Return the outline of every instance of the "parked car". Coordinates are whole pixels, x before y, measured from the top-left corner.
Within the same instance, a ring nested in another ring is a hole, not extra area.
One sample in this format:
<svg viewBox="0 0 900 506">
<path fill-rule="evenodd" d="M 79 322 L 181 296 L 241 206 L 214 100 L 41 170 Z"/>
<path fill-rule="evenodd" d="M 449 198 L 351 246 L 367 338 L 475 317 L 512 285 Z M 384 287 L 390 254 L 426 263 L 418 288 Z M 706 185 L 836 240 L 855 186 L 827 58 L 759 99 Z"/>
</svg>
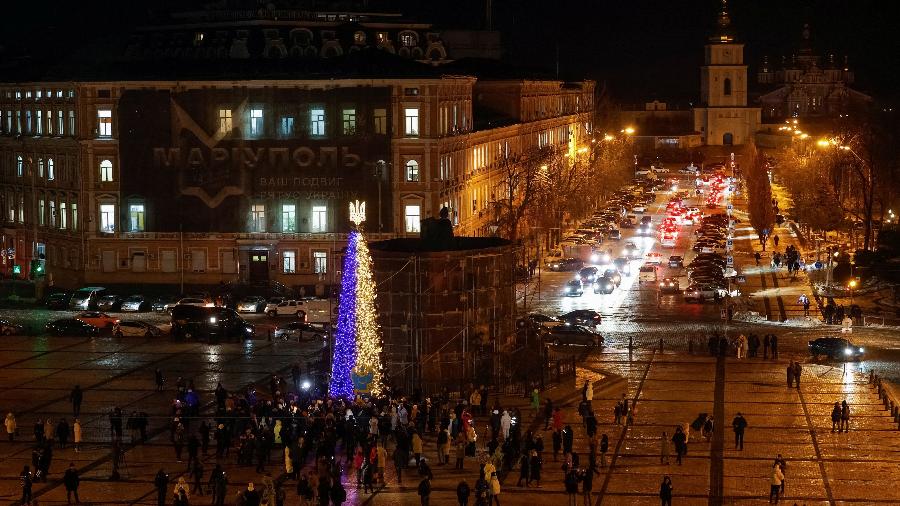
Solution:
<svg viewBox="0 0 900 506">
<path fill-rule="evenodd" d="M 131 295 L 124 299 L 121 304 L 121 311 L 126 312 L 143 312 L 148 310 L 152 307 L 149 301 L 145 296 L 138 294 Z"/>
<path fill-rule="evenodd" d="M 543 324 L 547 322 L 555 322 L 559 320 L 555 317 L 539 313 L 530 313 L 525 316 L 517 320 L 517 328 L 525 328 L 538 329 Z"/>
<path fill-rule="evenodd" d="M 572 257 L 568 257 L 570 258 L 565 258 L 552 262 L 548 266 L 551 271 L 573 271 L 580 270 L 583 266 L 583 261 Z"/>
<path fill-rule="evenodd" d="M 240 313 L 261 313 L 266 310 L 267 302 L 263 296 L 252 295 L 243 298 L 237 305 L 237 311 Z"/>
<path fill-rule="evenodd" d="M 13 323 L 6 319 L 0 319 L 0 334 L 7 336 L 16 335 L 21 334 L 23 330 L 23 326 Z"/>
<path fill-rule="evenodd" d="M 233 310 L 221 307 L 205 307 L 189 305 L 178 305 L 172 309 L 172 334 L 176 339 L 203 340 L 212 343 L 233 339 L 251 339 L 255 333 L 255 327 L 241 318 L 239 314 Z"/>
<path fill-rule="evenodd" d="M 598 326 L 601 324 L 602 318 L 601 314 L 592 310 L 581 309 L 577 310 L 574 310 L 559 316 L 558 320 L 571 325 L 581 325 L 589 328 Z"/>
<path fill-rule="evenodd" d="M 170 312 L 173 307 L 177 304 L 179 298 L 169 295 L 157 297 L 154 301 L 151 306 L 152 311 L 157 312 Z"/>
<path fill-rule="evenodd" d="M 190 297 L 185 297 L 180 299 L 176 302 L 174 306 L 185 306 L 208 307 L 212 307 L 215 305 L 213 303 L 204 298 Z M 172 305 L 167 306 L 170 313 L 174 307 Z"/>
<path fill-rule="evenodd" d="M 834 360 L 845 359 L 859 359 L 864 353 L 864 348 L 854 345 L 847 338 L 833 337 L 823 337 L 807 343 L 811 355 L 816 358 L 820 355 L 825 355 Z"/>
<path fill-rule="evenodd" d="M 274 337 L 286 340 L 293 339 L 300 341 L 312 340 L 318 342 L 324 342 L 327 334 L 326 330 L 320 325 L 315 325 L 301 321 L 295 321 L 287 324 L 276 326 L 274 333 Z"/>
<path fill-rule="evenodd" d="M 75 310 L 93 310 L 97 309 L 97 305 L 101 297 L 106 296 L 106 288 L 102 287 L 84 287 L 75 291 L 70 299 L 70 309 Z"/>
<path fill-rule="evenodd" d="M 659 266 L 662 262 L 662 258 L 663 258 L 662 254 L 655 252 L 650 252 L 645 255 L 645 260 L 647 264 Z"/>
<path fill-rule="evenodd" d="M 46 302 L 46 308 L 53 310 L 65 310 L 69 308 L 69 305 L 72 294 L 68 292 L 60 292 L 56 293 L 50 294 Z"/>
<path fill-rule="evenodd" d="M 126 337 L 144 337 L 146 338 L 157 337 L 161 334 L 161 330 L 157 327 L 148 323 L 140 321 L 127 321 L 121 321 L 113 326 L 113 335 L 119 338 Z"/>
<path fill-rule="evenodd" d="M 101 296 L 97 303 L 97 309 L 101 311 L 119 311 L 123 300 L 121 296 L 110 294 Z"/>
<path fill-rule="evenodd" d="M 603 344 L 603 337 L 582 326 L 576 325 L 570 325 L 563 323 L 557 323 L 555 324 L 546 324 L 542 327 L 541 338 L 546 343 L 556 345 L 578 345 L 595 347 Z"/>
<path fill-rule="evenodd" d="M 644 265 L 639 268 L 639 283 L 648 282 L 656 282 L 657 278 L 657 267 L 653 265 Z"/>
<path fill-rule="evenodd" d="M 580 279 L 573 279 L 566 283 L 564 290 L 564 296 L 577 296 L 579 297 L 583 295 L 583 285 Z"/>
<path fill-rule="evenodd" d="M 119 319 L 104 313 L 95 311 L 89 311 L 78 314 L 75 318 L 88 324 L 100 328 L 112 328 L 115 324 L 119 323 Z"/>
<path fill-rule="evenodd" d="M 99 335 L 99 329 L 94 326 L 77 319 L 71 318 L 63 318 L 46 324 L 45 328 L 49 333 L 61 336 L 67 335 L 72 336 L 82 336 L 93 337 Z"/>
<path fill-rule="evenodd" d="M 677 255 L 673 255 L 669 257 L 668 264 L 669 268 L 683 268 L 684 266 L 682 257 Z"/>
</svg>

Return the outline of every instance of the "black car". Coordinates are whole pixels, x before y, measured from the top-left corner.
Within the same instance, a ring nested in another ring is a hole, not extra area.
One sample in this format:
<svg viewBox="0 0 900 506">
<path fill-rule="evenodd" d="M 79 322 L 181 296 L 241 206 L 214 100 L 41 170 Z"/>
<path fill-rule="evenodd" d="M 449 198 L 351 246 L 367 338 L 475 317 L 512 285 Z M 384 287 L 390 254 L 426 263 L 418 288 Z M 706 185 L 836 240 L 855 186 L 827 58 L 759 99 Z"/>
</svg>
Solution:
<svg viewBox="0 0 900 506">
<path fill-rule="evenodd" d="M 580 279 L 573 279 L 566 283 L 563 294 L 566 296 L 577 296 L 579 297 L 583 295 L 583 285 Z"/>
<path fill-rule="evenodd" d="M 46 308 L 53 310 L 64 310 L 68 309 L 71 297 L 71 293 L 65 292 L 60 292 L 58 293 L 54 293 L 49 296 L 46 302 Z"/>
<path fill-rule="evenodd" d="M 859 359 L 864 353 L 864 348 L 855 345 L 845 338 L 835 337 L 824 337 L 808 342 L 808 346 L 810 353 L 814 358 L 820 355 L 825 355 L 834 360 L 845 359 Z"/>
<path fill-rule="evenodd" d="M 583 266 L 583 262 L 576 258 L 570 257 L 568 258 L 564 258 L 552 261 L 549 265 L 549 269 L 552 271 L 573 271 L 580 270 Z"/>
<path fill-rule="evenodd" d="M 99 299 L 97 303 L 97 307 L 99 311 L 111 312 L 120 311 L 123 298 L 117 295 L 108 294 L 110 295 L 104 295 Z"/>
<path fill-rule="evenodd" d="M 559 316 L 558 319 L 561 321 L 571 325 L 582 325 L 588 327 L 592 327 L 599 326 L 601 322 L 601 316 L 597 311 L 581 309 L 582 310 L 574 310 Z"/>
<path fill-rule="evenodd" d="M 590 284 L 597 278 L 599 269 L 594 266 L 590 266 L 584 268 L 579 271 L 579 275 L 582 283 L 586 285 Z"/>
<path fill-rule="evenodd" d="M 61 336 L 67 335 L 72 336 L 86 336 L 91 337 L 99 335 L 100 332 L 98 328 L 82 321 L 72 318 L 64 318 L 48 323 L 45 328 L 50 333 Z"/>
<path fill-rule="evenodd" d="M 613 268 L 607 268 L 602 277 L 606 278 L 614 282 L 615 286 L 618 287 L 621 283 L 621 275 L 617 269 Z"/>
<path fill-rule="evenodd" d="M 545 343 L 555 345 L 578 345 L 595 347 L 603 344 L 603 338 L 598 334 L 582 326 L 559 323 L 551 326 L 545 325 L 542 329 L 542 339 Z"/>
<path fill-rule="evenodd" d="M 254 326 L 241 318 L 235 310 L 219 307 L 206 307 L 190 305 L 176 305 L 172 310 L 172 324 L 171 333 L 176 339 L 204 340 L 211 343 L 233 339 L 240 340 L 253 338 L 255 331 Z"/>
<path fill-rule="evenodd" d="M 547 322 L 555 322 L 559 320 L 551 316 L 539 313 L 530 313 L 517 321 L 517 327 L 522 328 L 528 327 L 537 328 Z"/>
<path fill-rule="evenodd" d="M 596 279 L 592 284 L 593 292 L 596 294 L 602 293 L 603 294 L 609 294 L 613 292 L 617 285 L 617 283 L 611 277 L 601 276 Z"/>
<path fill-rule="evenodd" d="M 684 267 L 683 260 L 682 256 L 675 255 L 669 257 L 668 264 L 670 268 L 680 268 Z"/>
</svg>

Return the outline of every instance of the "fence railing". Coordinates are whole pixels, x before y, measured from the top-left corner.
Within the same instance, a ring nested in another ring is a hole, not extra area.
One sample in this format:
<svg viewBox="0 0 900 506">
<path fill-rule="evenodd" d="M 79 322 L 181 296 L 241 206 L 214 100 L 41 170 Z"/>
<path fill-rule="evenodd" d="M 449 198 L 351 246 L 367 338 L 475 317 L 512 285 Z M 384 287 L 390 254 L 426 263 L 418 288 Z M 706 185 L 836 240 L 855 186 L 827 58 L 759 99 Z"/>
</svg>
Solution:
<svg viewBox="0 0 900 506">
<path fill-rule="evenodd" d="M 866 314 L 863 318 L 863 326 L 877 326 L 900 327 L 900 318 L 895 317 L 894 318 L 874 315 L 870 316 Z"/>
<path fill-rule="evenodd" d="M 898 431 L 900 428 L 900 391 L 891 383 L 885 380 L 874 371 L 870 371 L 869 382 L 877 391 L 879 398 L 882 402 L 885 409 L 889 411 L 894 423 L 897 424 Z"/>
</svg>

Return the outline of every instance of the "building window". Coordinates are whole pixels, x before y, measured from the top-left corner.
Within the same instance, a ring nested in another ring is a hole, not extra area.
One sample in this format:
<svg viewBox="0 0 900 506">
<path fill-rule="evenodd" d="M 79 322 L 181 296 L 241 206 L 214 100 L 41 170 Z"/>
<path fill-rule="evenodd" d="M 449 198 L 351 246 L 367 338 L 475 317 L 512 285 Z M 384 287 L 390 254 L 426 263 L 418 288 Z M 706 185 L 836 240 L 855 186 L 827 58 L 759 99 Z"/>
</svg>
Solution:
<svg viewBox="0 0 900 506">
<path fill-rule="evenodd" d="M 16 160 L 16 169 L 17 177 L 23 177 L 24 169 L 24 165 L 23 158 L 21 155 L 17 155 Z"/>
<path fill-rule="evenodd" d="M 387 32 L 377 32 L 376 34 L 376 38 L 377 42 L 379 45 L 387 43 L 389 39 L 389 36 Z"/>
<path fill-rule="evenodd" d="M 415 34 L 410 32 L 406 32 L 400 35 L 400 41 L 402 46 L 407 47 L 413 47 L 417 45 L 417 38 Z"/>
<path fill-rule="evenodd" d="M 265 232 L 266 227 L 265 206 L 264 204 L 253 204 L 251 207 L 251 220 L 250 227 L 252 232 Z"/>
<path fill-rule="evenodd" d="M 416 233 L 420 232 L 421 210 L 421 205 L 405 205 L 405 229 L 407 233 Z"/>
<path fill-rule="evenodd" d="M 419 182 L 419 165 L 417 161 L 413 160 L 409 160 L 406 164 L 406 181 L 411 182 Z"/>
<path fill-rule="evenodd" d="M 282 232 L 296 232 L 296 206 L 292 204 L 283 204 L 282 207 Z"/>
<path fill-rule="evenodd" d="M 374 109 L 373 115 L 374 125 L 374 134 L 387 134 L 387 118 L 386 109 Z"/>
<path fill-rule="evenodd" d="M 32 115 L 31 110 L 26 110 L 25 113 L 26 120 L 25 123 L 25 133 L 29 134 L 33 133 L 32 124 Z"/>
<path fill-rule="evenodd" d="M 410 136 L 419 136 L 419 108 L 405 108 L 405 135 Z"/>
<path fill-rule="evenodd" d="M 51 110 L 46 111 L 47 130 L 47 134 L 51 137 L 54 133 L 54 126 L 53 115 Z"/>
<path fill-rule="evenodd" d="M 70 136 L 76 136 L 76 131 L 75 114 L 74 110 L 68 110 L 68 130 L 67 134 Z"/>
<path fill-rule="evenodd" d="M 311 225 L 311 232 L 316 233 L 326 232 L 327 227 L 327 206 L 312 206 Z"/>
<path fill-rule="evenodd" d="M 6 132 L 9 134 L 13 133 L 12 111 L 8 110 L 7 112 L 6 110 Z"/>
<path fill-rule="evenodd" d="M 354 44 L 360 45 L 365 44 L 366 40 L 366 35 L 364 32 L 360 31 L 356 31 L 354 34 Z"/>
<path fill-rule="evenodd" d="M 22 111 L 17 110 L 16 112 L 15 110 L 16 120 L 16 133 L 23 133 L 22 127 L 21 112 Z"/>
<path fill-rule="evenodd" d="M 57 135 L 63 136 L 64 132 L 64 114 L 62 110 L 58 110 L 57 113 Z"/>
<path fill-rule="evenodd" d="M 36 126 L 35 135 L 42 135 L 43 131 L 43 112 L 40 110 L 36 110 L 36 119 L 35 128 Z"/>
<path fill-rule="evenodd" d="M 115 218 L 115 204 L 100 204 L 100 232 L 107 233 L 114 233 L 116 221 Z"/>
<path fill-rule="evenodd" d="M 356 132 L 356 110 L 353 108 L 346 108 L 342 110 L 342 129 L 343 135 L 354 135 Z"/>
<path fill-rule="evenodd" d="M 254 136 L 258 136 L 262 135 L 263 131 L 263 109 L 251 109 L 250 114 L 250 134 Z"/>
<path fill-rule="evenodd" d="M 43 227 L 45 223 L 45 200 L 40 198 L 38 208 L 38 224 Z"/>
<path fill-rule="evenodd" d="M 19 196 L 18 203 L 18 219 L 19 223 L 24 223 L 24 195 L 20 194 Z"/>
<path fill-rule="evenodd" d="M 219 109 L 219 132 L 224 135 L 230 134 L 233 129 L 232 109 Z"/>
<path fill-rule="evenodd" d="M 129 213 L 130 231 L 135 232 L 143 232 L 145 229 L 145 206 L 142 204 L 131 204 L 129 207 Z"/>
<path fill-rule="evenodd" d="M 723 84 L 723 92 L 725 96 L 731 96 L 732 92 L 732 88 L 731 79 L 729 78 L 725 78 Z"/>
<path fill-rule="evenodd" d="M 78 218 L 78 208 L 77 203 L 72 202 L 71 206 L 72 218 L 72 230 L 77 232 L 79 223 Z"/>
<path fill-rule="evenodd" d="M 293 250 L 287 250 L 282 252 L 282 263 L 283 273 L 288 274 L 292 274 L 296 273 L 296 260 L 297 252 Z"/>
<path fill-rule="evenodd" d="M 49 202 L 49 224 L 51 228 L 56 227 L 56 205 L 55 201 L 51 199 Z"/>
<path fill-rule="evenodd" d="M 45 164 L 44 166 L 44 161 L 41 157 L 38 160 L 38 177 L 40 178 L 44 178 L 44 170 Z"/>
<path fill-rule="evenodd" d="M 54 160 L 50 157 L 47 161 L 47 179 L 50 180 L 54 180 L 55 178 L 55 167 Z"/>
<path fill-rule="evenodd" d="M 67 220 L 68 220 L 67 206 L 67 202 L 60 202 L 59 207 L 59 214 L 60 218 L 59 222 L 60 224 L 60 229 L 66 229 L 68 226 Z"/>
<path fill-rule="evenodd" d="M 98 125 L 98 137 L 103 138 L 108 138 L 112 137 L 112 117 L 111 110 L 107 109 L 101 109 L 97 111 Z"/>
<path fill-rule="evenodd" d="M 325 136 L 325 113 L 324 108 L 316 107 L 310 109 L 310 136 Z"/>
<path fill-rule="evenodd" d="M 290 116 L 284 116 L 280 118 L 279 129 L 281 137 L 288 138 L 293 136 L 294 128 L 294 118 Z"/>
<path fill-rule="evenodd" d="M 323 274 L 327 273 L 327 253 L 324 251 L 313 251 L 313 261 L 314 273 L 319 274 Z"/>
<path fill-rule="evenodd" d="M 100 182 L 112 182 L 113 180 L 112 164 L 110 160 L 103 160 L 100 164 Z"/>
</svg>

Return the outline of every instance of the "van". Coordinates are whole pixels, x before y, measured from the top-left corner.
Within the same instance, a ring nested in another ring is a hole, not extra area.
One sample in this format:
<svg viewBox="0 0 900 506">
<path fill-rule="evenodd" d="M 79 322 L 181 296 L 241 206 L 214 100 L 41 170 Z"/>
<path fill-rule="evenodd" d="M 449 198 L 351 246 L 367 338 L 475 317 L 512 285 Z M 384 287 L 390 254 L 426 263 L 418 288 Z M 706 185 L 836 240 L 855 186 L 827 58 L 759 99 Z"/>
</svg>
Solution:
<svg viewBox="0 0 900 506">
<path fill-rule="evenodd" d="M 650 265 L 645 265 L 640 267 L 639 278 L 639 282 L 657 282 L 657 270 L 656 266 Z"/>
<path fill-rule="evenodd" d="M 69 304 L 69 308 L 73 310 L 97 310 L 99 299 L 107 294 L 107 289 L 103 287 L 84 287 L 75 291 L 70 300 Z"/>
<path fill-rule="evenodd" d="M 251 339 L 255 332 L 254 326 L 246 321 L 232 309 L 220 307 L 205 307 L 186 305 L 177 305 L 172 310 L 171 331 L 173 338 L 185 340 L 204 340 L 210 343 L 232 340 L 238 340 Z"/>
</svg>

